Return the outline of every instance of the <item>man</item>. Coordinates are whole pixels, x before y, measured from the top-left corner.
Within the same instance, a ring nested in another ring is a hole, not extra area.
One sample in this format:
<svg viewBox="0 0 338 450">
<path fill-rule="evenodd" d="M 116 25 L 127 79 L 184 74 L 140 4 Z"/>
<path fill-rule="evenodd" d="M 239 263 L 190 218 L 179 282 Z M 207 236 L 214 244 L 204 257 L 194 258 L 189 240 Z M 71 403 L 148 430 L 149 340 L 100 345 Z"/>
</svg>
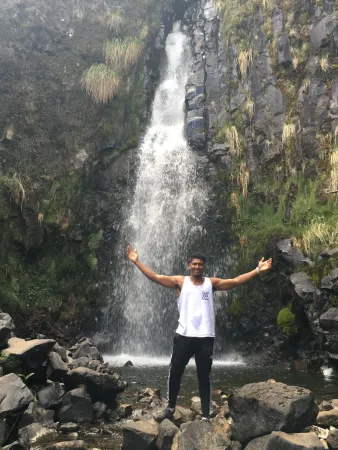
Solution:
<svg viewBox="0 0 338 450">
<path fill-rule="evenodd" d="M 228 290 L 241 285 L 256 277 L 259 273 L 268 271 L 273 263 L 271 258 L 267 261 L 262 258 L 255 269 L 232 279 L 208 278 L 203 275 L 205 268 L 206 259 L 204 255 L 197 253 L 192 254 L 188 265 L 191 276 L 171 276 L 159 275 L 146 266 L 139 260 L 137 250 L 132 250 L 128 245 L 127 250 L 128 257 L 148 279 L 164 287 L 176 289 L 178 295 L 179 323 L 174 340 L 169 373 L 168 392 L 168 405 L 163 416 L 170 418 L 174 413 L 182 376 L 186 366 L 192 356 L 195 356 L 202 410 L 202 420 L 209 420 L 211 393 L 210 377 L 212 362 L 215 333 L 215 317 L 213 303 L 213 291 L 221 291 Z"/>
</svg>

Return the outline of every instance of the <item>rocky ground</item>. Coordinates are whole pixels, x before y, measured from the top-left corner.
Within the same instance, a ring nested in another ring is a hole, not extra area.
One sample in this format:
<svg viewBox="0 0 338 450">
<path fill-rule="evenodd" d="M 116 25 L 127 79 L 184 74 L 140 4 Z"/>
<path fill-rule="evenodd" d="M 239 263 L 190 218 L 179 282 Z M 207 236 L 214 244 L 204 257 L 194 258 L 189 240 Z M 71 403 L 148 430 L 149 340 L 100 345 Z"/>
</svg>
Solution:
<svg viewBox="0 0 338 450">
<path fill-rule="evenodd" d="M 117 396 L 128 386 L 112 368 L 104 362 L 98 350 L 89 338 L 83 338 L 69 349 L 63 348 L 54 340 L 41 335 L 34 339 L 26 340 L 15 337 L 13 321 L 7 313 L 0 313 L 0 345 L 2 349 L 0 359 L 0 443 L 5 450 L 33 449 L 38 450 L 75 449 L 120 448 L 126 450 L 273 450 L 338 449 L 338 398 L 317 405 L 313 393 L 305 388 L 287 385 L 270 380 L 263 382 L 248 384 L 227 395 L 219 391 L 219 403 L 212 402 L 211 422 L 201 421 L 201 403 L 198 397 L 192 397 L 190 408 L 177 407 L 172 420 L 164 419 L 162 413 L 166 403 L 159 390 L 148 388 L 136 393 L 136 406 L 119 403 Z M 328 312 L 319 320 L 324 327 L 332 322 L 332 313 Z M 106 437 L 104 445 L 98 444 L 102 436 Z"/>
</svg>

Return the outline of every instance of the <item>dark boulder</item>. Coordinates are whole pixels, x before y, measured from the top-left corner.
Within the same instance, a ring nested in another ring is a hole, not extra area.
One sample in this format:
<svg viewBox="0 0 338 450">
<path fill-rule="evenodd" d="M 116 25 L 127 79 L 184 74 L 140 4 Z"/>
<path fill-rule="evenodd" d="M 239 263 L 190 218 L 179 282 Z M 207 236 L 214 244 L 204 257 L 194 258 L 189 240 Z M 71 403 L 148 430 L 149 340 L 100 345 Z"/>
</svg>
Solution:
<svg viewBox="0 0 338 450">
<path fill-rule="evenodd" d="M 53 381 L 62 381 L 63 377 L 64 374 L 67 373 L 68 369 L 67 365 L 64 362 L 59 354 L 53 351 L 49 354 L 49 355 L 47 367 L 47 378 Z"/>
<path fill-rule="evenodd" d="M 292 62 L 292 56 L 290 48 L 290 44 L 289 37 L 287 36 L 280 36 L 278 39 L 278 60 L 279 64 L 286 66 L 290 65 Z"/>
<path fill-rule="evenodd" d="M 276 247 L 282 259 L 284 259 L 287 263 L 292 265 L 294 267 L 301 266 L 299 265 L 304 265 L 304 260 L 306 259 L 304 255 L 298 248 L 293 245 L 293 243 L 292 239 L 286 239 L 277 243 Z"/>
<path fill-rule="evenodd" d="M 320 292 L 315 286 L 308 276 L 308 275 L 303 272 L 298 272 L 291 275 L 290 278 L 291 283 L 294 285 L 295 292 L 296 292 L 300 300 L 303 304 L 315 302 L 320 296 Z"/>
<path fill-rule="evenodd" d="M 85 387 L 81 387 L 66 393 L 62 400 L 60 408 L 58 412 L 58 417 L 61 422 L 92 423 L 94 416 L 94 412 L 90 395 L 86 391 Z"/>
<path fill-rule="evenodd" d="M 122 381 L 119 375 L 115 374 L 100 373 L 87 368 L 78 367 L 78 368 L 70 370 L 65 376 L 64 381 L 67 387 L 71 389 L 80 385 L 85 385 L 94 402 L 99 401 L 108 401 L 113 402 L 118 394 L 124 390 L 126 386 L 126 383 Z"/>
<path fill-rule="evenodd" d="M 55 344 L 55 340 L 47 339 L 36 339 L 27 341 L 23 339 L 17 338 L 11 338 L 8 342 L 8 348 L 2 351 L 3 356 L 13 356 L 24 362 L 29 368 L 34 369 L 39 368 L 47 359 L 49 353 Z"/>
<path fill-rule="evenodd" d="M 233 437 L 240 442 L 246 442 L 254 438 L 276 431 L 297 432 L 314 423 L 318 412 L 318 407 L 315 402 L 314 396 L 312 392 L 306 389 L 294 386 L 288 386 L 281 383 L 261 382 L 246 385 L 230 395 L 228 402 L 231 416 L 233 419 Z"/>
<path fill-rule="evenodd" d="M 321 47 L 325 46 L 332 35 L 332 34 L 336 28 L 336 24 L 334 19 L 330 16 L 326 16 L 321 20 L 314 26 L 310 33 L 311 44 L 312 50 L 317 50 Z"/>
<path fill-rule="evenodd" d="M 53 408 L 59 405 L 61 401 L 61 400 L 65 393 L 65 389 L 64 388 L 59 382 L 55 382 L 42 389 L 38 392 L 37 397 L 41 405 L 45 408 Z"/>
</svg>

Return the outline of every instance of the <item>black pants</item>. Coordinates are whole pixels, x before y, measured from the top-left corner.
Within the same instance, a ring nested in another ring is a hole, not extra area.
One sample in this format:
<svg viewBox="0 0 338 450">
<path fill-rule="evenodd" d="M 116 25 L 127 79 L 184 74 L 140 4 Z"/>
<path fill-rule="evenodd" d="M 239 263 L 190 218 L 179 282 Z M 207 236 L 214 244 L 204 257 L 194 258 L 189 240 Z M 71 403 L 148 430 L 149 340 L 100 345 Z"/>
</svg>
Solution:
<svg viewBox="0 0 338 450">
<path fill-rule="evenodd" d="M 203 417 L 209 417 L 210 410 L 211 390 L 211 385 L 210 376 L 212 364 L 214 337 L 199 338 L 195 337 L 187 337 L 177 334 L 174 336 L 173 349 L 169 371 L 168 392 L 168 398 L 169 408 L 175 408 L 176 402 L 180 387 L 181 379 L 186 366 L 192 356 L 195 356 L 199 386 Z"/>
</svg>

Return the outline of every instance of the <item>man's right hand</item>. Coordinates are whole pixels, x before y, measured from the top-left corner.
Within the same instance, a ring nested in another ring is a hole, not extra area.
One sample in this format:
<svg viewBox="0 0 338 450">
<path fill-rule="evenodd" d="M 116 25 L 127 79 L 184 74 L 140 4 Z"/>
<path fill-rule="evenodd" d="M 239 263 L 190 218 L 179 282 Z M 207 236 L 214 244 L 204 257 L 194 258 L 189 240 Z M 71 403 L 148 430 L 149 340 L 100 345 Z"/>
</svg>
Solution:
<svg viewBox="0 0 338 450">
<path fill-rule="evenodd" d="M 138 259 L 138 254 L 136 249 L 132 250 L 130 246 L 127 246 L 127 255 L 130 260 L 134 263 L 136 263 Z"/>
</svg>

